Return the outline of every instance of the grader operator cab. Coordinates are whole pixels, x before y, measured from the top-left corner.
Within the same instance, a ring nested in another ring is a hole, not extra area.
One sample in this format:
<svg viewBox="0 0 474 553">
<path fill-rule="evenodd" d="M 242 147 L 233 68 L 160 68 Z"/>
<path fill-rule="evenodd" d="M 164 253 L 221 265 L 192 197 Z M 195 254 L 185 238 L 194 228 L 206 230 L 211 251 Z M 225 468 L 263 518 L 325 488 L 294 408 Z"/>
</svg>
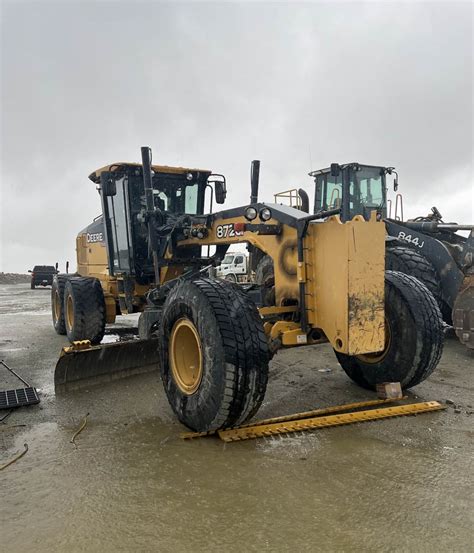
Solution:
<svg viewBox="0 0 474 553">
<path fill-rule="evenodd" d="M 145 339 L 123 344 L 92 346 L 87 342 L 73 345 L 59 359 L 55 376 L 57 386 L 67 388 L 69 383 L 104 371 L 115 372 L 111 359 L 120 364 L 122 352 L 131 346 L 135 363 L 158 363 L 167 399 L 180 421 L 197 432 L 238 426 L 255 415 L 265 395 L 270 358 L 280 349 L 329 342 L 346 374 L 361 386 L 372 389 L 380 382 L 399 381 L 404 389 L 414 386 L 429 376 L 439 362 L 443 341 L 442 322 L 438 306 L 427 289 L 412 277 L 384 269 L 385 228 L 373 212 L 366 221 L 361 215 L 344 222 L 339 218 L 340 208 L 324 209 L 311 216 L 296 208 L 258 201 L 258 171 L 253 170 L 251 201 L 248 205 L 204 215 L 199 198 L 210 178 L 197 182 L 196 189 L 186 190 L 186 181 L 180 180 L 164 197 L 156 193 L 148 148 L 142 148 L 142 166 L 120 172 L 110 166 L 94 174 L 100 183 L 110 276 L 124 282 L 118 293 L 126 308 L 135 307 L 138 287 L 147 287 L 146 306 L 140 317 Z M 223 256 L 230 244 L 247 243 L 267 254 L 275 266 L 273 304 L 263 305 L 264 290 L 259 285 L 241 285 L 205 276 L 205 269 Z M 66 317 L 76 318 L 74 296 L 68 306 L 72 280 L 67 283 L 63 301 Z M 93 309 L 81 311 L 84 324 L 98 315 Z M 222 178 L 215 191 L 221 200 L 226 193 Z M 215 246 L 214 256 L 202 256 L 205 246 Z M 107 278 L 95 281 L 107 295 Z M 169 210 L 178 203 L 179 209 Z"/>
<path fill-rule="evenodd" d="M 155 283 L 155 263 L 164 253 L 170 233 L 177 220 L 185 214 L 202 216 L 206 197 L 211 209 L 214 201 L 223 203 L 226 195 L 225 178 L 205 170 L 151 165 L 150 187 L 145 195 L 143 187 L 143 173 L 141 164 L 117 163 L 96 170 L 89 177 L 92 182 L 98 184 L 102 202 L 102 214 L 78 234 L 76 242 L 77 260 L 77 271 L 74 275 L 62 274 L 57 277 L 53 287 L 52 301 L 53 307 L 53 324 L 58 333 L 67 335 L 70 341 L 89 340 L 93 345 L 101 342 L 106 324 L 115 322 L 116 315 L 142 312 L 147 304 L 146 296 Z M 200 252 L 191 248 L 183 253 L 182 264 L 192 268 L 200 263 Z M 80 315 L 85 302 L 90 304 L 96 315 L 93 321 L 84 322 L 88 317 Z"/>
</svg>

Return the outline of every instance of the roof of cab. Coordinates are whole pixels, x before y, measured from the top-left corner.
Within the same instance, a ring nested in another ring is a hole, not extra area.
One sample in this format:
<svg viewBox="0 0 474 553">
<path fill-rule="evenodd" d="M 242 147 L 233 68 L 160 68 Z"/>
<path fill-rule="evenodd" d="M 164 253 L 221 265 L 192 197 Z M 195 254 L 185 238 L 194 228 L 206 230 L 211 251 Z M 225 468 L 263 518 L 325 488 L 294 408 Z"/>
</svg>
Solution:
<svg viewBox="0 0 474 553">
<path fill-rule="evenodd" d="M 122 162 L 116 162 L 98 169 L 94 171 L 89 175 L 89 179 L 96 184 L 100 182 L 100 174 L 105 171 L 110 172 L 118 171 L 120 169 L 124 167 L 142 167 L 142 165 L 138 163 Z M 159 165 L 152 165 L 152 170 L 156 173 L 165 173 L 182 174 L 190 172 L 212 173 L 212 171 L 203 169 L 180 167 L 176 167 Z"/>
</svg>

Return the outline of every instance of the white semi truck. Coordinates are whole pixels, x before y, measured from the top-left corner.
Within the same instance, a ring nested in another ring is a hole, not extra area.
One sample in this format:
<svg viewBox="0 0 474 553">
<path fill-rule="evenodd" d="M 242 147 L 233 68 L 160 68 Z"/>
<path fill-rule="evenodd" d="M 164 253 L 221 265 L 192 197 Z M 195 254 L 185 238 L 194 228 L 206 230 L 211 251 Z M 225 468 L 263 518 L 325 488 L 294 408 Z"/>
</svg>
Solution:
<svg viewBox="0 0 474 553">
<path fill-rule="evenodd" d="M 245 252 L 228 252 L 225 256 L 220 265 L 216 267 L 216 273 L 217 277 L 234 282 L 249 282 L 249 269 L 248 254 Z"/>
</svg>

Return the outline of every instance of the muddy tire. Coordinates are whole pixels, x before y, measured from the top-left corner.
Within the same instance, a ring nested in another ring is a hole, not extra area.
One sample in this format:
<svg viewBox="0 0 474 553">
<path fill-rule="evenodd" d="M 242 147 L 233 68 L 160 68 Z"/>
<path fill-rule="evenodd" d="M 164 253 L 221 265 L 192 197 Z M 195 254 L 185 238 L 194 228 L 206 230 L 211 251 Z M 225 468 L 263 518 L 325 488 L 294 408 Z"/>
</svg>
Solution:
<svg viewBox="0 0 474 553">
<path fill-rule="evenodd" d="M 255 415 L 264 398 L 268 377 L 269 350 L 262 322 L 255 305 L 238 286 L 221 280 L 203 278 L 194 282 L 184 281 L 173 288 L 164 305 L 160 336 L 160 365 L 163 384 L 169 403 L 180 421 L 191 429 L 197 431 L 208 431 L 240 425 Z"/>
<path fill-rule="evenodd" d="M 226 281 L 235 283 L 237 282 L 237 278 L 235 274 L 229 273 L 224 278 Z"/>
<path fill-rule="evenodd" d="M 338 360 L 347 375 L 360 386 L 373 390 L 378 382 L 400 382 L 403 389 L 413 387 L 427 378 L 437 366 L 443 349 L 443 322 L 437 302 L 427 287 L 413 276 L 394 271 L 387 271 L 385 283 L 385 312 L 389 330 L 387 334 L 385 351 L 378 354 L 350 356 L 336 352 Z"/>
<path fill-rule="evenodd" d="M 30 288 L 33 289 L 35 289 L 35 285 L 33 281 L 30 283 Z"/>
<path fill-rule="evenodd" d="M 262 296 L 263 306 L 271 306 L 275 305 L 275 288 L 274 267 L 273 260 L 269 255 L 265 255 L 258 263 L 255 274 L 255 282 L 263 287 L 262 290 Z"/>
<path fill-rule="evenodd" d="M 91 344 L 99 344 L 104 336 L 105 328 L 106 314 L 104 297 L 102 287 L 98 279 L 75 277 L 67 280 L 64 291 L 64 314 L 66 333 L 68 338 L 71 342 L 79 340 L 90 340 Z"/>
<path fill-rule="evenodd" d="M 56 275 L 53 279 L 51 291 L 51 296 L 52 318 L 53 326 L 57 334 L 62 335 L 66 335 L 66 329 L 64 315 L 64 291 L 67 277 L 63 275 Z"/>
<path fill-rule="evenodd" d="M 436 271 L 431 262 L 420 253 L 412 248 L 404 245 L 390 246 L 386 251 L 386 270 L 398 271 L 413 276 L 425 284 L 425 285 L 431 292 L 437 301 L 441 310 L 441 285 Z"/>
</svg>

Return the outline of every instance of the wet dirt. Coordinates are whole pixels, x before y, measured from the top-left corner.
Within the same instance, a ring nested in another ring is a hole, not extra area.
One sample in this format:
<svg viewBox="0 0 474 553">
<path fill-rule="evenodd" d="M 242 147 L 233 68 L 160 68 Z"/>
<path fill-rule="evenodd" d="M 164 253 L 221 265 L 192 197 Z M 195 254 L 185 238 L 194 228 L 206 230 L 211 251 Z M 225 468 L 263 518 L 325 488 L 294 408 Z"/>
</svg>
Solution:
<svg viewBox="0 0 474 553">
<path fill-rule="evenodd" d="M 175 419 L 167 403 L 157 372 L 140 375 L 99 387 L 59 396 L 54 394 L 53 373 L 57 356 L 66 339 L 55 334 L 50 321 L 49 290 L 30 290 L 28 285 L 0 286 L 0 357 L 41 391 L 41 405 L 15 410 L 0 426 L 0 465 L 12 458 L 28 443 L 28 454 L 0 473 L 0 513 L 2 542 L 12 551 L 134 551 L 182 552 L 187 551 L 430 551 L 448 548 L 462 552 L 471 550 L 474 515 L 474 488 L 473 484 L 474 434 L 474 355 L 454 340 L 448 340 L 439 368 L 429 379 L 412 390 L 413 399 L 453 401 L 443 412 L 322 430 L 290 436 L 228 444 L 213 438 L 182 442 L 178 434 L 184 429 Z M 336 404 L 372 399 L 374 395 L 355 386 L 344 374 L 330 348 L 326 345 L 281 352 L 272 361 L 268 391 L 258 419 Z M 136 317 L 126 317 L 108 335 L 123 336 L 136 326 Z M 0 368 L 0 389 L 20 386 Z M 87 426 L 76 438 L 77 450 L 70 440 L 89 411 Z"/>
</svg>

